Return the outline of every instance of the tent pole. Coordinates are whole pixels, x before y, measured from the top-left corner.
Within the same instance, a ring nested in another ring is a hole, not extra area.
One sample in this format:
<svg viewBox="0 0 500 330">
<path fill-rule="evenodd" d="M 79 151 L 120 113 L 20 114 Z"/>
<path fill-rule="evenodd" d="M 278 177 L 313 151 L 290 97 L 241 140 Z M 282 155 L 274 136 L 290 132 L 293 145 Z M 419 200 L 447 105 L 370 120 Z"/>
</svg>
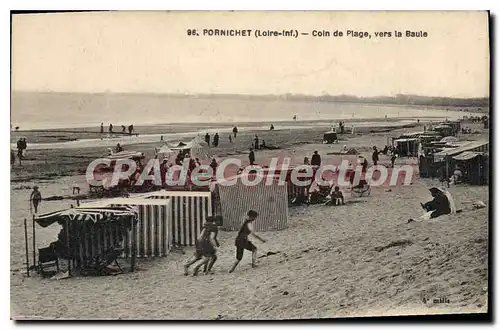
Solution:
<svg viewBox="0 0 500 330">
<path fill-rule="evenodd" d="M 35 221 L 35 215 L 33 215 L 32 222 L 32 238 L 33 242 L 32 246 L 33 250 L 33 265 L 36 265 L 36 238 Z"/>
<path fill-rule="evenodd" d="M 131 238 L 132 243 L 131 252 L 131 272 L 134 272 L 135 268 L 136 256 L 136 220 L 135 215 L 134 218 L 132 220 L 132 240 Z"/>
<path fill-rule="evenodd" d="M 28 242 L 27 225 L 27 221 L 25 217 L 24 221 L 24 225 L 25 243 L 26 263 L 27 276 L 29 277 L 30 275 L 30 270 L 29 272 L 30 267 L 29 260 L 29 251 Z"/>
<path fill-rule="evenodd" d="M 72 269 L 71 264 L 72 258 L 70 246 L 70 232 L 69 223 L 70 221 L 69 216 L 68 219 L 66 221 L 66 236 L 67 242 L 68 260 L 68 271 L 70 278 L 72 275 Z"/>
</svg>

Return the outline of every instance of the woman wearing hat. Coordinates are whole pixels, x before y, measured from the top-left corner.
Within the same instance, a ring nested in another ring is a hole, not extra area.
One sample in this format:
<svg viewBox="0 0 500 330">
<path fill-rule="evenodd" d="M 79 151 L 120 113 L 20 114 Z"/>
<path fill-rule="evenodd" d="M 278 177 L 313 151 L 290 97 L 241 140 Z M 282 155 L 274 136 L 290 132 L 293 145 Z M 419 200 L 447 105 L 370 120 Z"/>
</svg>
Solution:
<svg viewBox="0 0 500 330">
<path fill-rule="evenodd" d="M 439 188 L 434 187 L 429 189 L 430 192 L 433 198 L 433 200 L 421 205 L 427 212 L 430 212 L 429 216 L 432 220 L 432 218 L 436 218 L 442 215 L 450 214 L 452 211 L 449 198 L 448 198 L 447 194 L 444 190 Z"/>
</svg>

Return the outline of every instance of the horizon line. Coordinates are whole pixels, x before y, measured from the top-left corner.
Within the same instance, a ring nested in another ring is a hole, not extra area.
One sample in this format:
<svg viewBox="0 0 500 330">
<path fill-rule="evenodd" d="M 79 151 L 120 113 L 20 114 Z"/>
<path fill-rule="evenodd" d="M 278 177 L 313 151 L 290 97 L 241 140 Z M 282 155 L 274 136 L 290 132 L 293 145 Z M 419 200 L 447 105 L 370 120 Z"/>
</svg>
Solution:
<svg viewBox="0 0 500 330">
<path fill-rule="evenodd" d="M 71 91 L 32 90 L 17 90 L 11 89 L 11 93 L 54 94 L 86 94 L 103 95 L 107 94 L 112 95 L 159 95 L 182 96 L 228 96 L 251 97 L 273 97 L 296 96 L 319 98 L 330 97 L 339 98 L 346 97 L 361 99 L 391 98 L 396 99 L 402 97 L 407 97 L 432 98 L 469 100 L 472 99 L 490 99 L 490 96 L 470 96 L 466 97 L 454 96 L 432 96 L 416 94 L 377 95 L 375 96 L 362 96 L 351 94 L 324 94 L 320 95 L 314 94 L 292 93 L 270 94 L 256 94 L 234 93 L 201 93 L 193 92 L 189 93 L 173 92 L 144 92 L 138 91 L 134 92 L 118 91 L 99 91 L 95 92 Z"/>
</svg>

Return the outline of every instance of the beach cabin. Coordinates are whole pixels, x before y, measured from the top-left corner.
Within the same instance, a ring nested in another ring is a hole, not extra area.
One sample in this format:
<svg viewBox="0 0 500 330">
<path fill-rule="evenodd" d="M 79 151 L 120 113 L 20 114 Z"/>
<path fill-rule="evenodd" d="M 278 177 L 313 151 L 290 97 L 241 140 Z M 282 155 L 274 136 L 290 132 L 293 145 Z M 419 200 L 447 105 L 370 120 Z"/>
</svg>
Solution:
<svg viewBox="0 0 500 330">
<path fill-rule="evenodd" d="M 335 142 L 338 143 L 338 135 L 336 131 L 328 131 L 323 134 L 323 143 L 330 144 Z"/>
<path fill-rule="evenodd" d="M 258 212 L 259 216 L 255 222 L 254 227 L 256 231 L 268 231 L 283 230 L 287 228 L 289 216 L 287 187 L 285 183 L 279 184 L 277 176 L 239 175 L 224 182 L 218 183 L 216 188 L 220 197 L 221 210 L 223 222 L 222 229 L 229 231 L 238 231 L 240 228 L 249 210 L 254 210 Z M 260 183 L 249 185 L 245 184 L 246 180 L 251 182 L 260 178 Z M 269 179 L 271 184 L 265 185 Z"/>
<path fill-rule="evenodd" d="M 453 161 L 452 167 L 455 166 L 462 172 L 462 183 L 467 183 L 473 185 L 481 185 L 488 184 L 488 157 L 489 157 L 488 153 L 468 151 L 466 151 L 458 155 L 452 157 Z"/>
<path fill-rule="evenodd" d="M 212 194 L 210 191 L 171 191 L 162 190 L 143 194 L 135 194 L 130 196 L 133 198 L 143 198 L 149 200 L 153 199 L 162 200 L 170 200 L 170 214 L 171 224 L 170 226 L 172 238 L 172 244 L 179 246 L 194 246 L 197 238 L 201 232 L 204 223 L 207 217 L 213 215 Z"/>
<path fill-rule="evenodd" d="M 433 126 L 433 131 L 438 132 L 442 137 L 449 136 L 455 136 L 457 132 L 455 130 L 451 125 L 447 124 L 441 124 L 434 127 Z"/>
<path fill-rule="evenodd" d="M 479 140 L 480 141 L 465 142 L 454 148 L 448 148 L 434 154 L 434 163 L 439 163 L 439 169 L 449 178 L 458 162 L 455 161 L 464 162 L 462 161 L 472 162 L 473 160 L 479 162 L 483 167 L 479 173 L 479 177 L 488 177 L 487 155 L 484 154 L 489 153 L 489 141 Z M 472 157 L 471 152 L 481 156 L 480 160 L 474 160 L 476 156 Z M 465 152 L 469 152 L 469 153 L 455 159 L 454 158 Z M 480 179 L 478 182 L 482 182 Z"/>
<path fill-rule="evenodd" d="M 419 139 L 417 138 L 401 138 L 393 140 L 393 144 L 396 149 L 398 153 L 399 157 L 413 157 L 417 156 L 418 152 Z"/>
</svg>

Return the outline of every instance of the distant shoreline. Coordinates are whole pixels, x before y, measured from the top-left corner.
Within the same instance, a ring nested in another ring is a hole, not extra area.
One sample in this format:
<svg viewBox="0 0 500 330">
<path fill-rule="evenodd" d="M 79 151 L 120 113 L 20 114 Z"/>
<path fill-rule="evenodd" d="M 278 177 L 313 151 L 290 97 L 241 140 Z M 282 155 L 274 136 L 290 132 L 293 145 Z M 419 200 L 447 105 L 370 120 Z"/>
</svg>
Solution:
<svg viewBox="0 0 500 330">
<path fill-rule="evenodd" d="M 363 97 L 351 95 L 310 95 L 297 93 L 295 94 L 241 94 L 219 93 L 215 94 L 197 93 L 184 94 L 178 93 L 131 92 L 114 92 L 110 93 L 102 92 L 91 93 L 81 92 L 62 92 L 40 91 L 12 91 L 12 94 L 55 94 L 68 95 L 72 94 L 79 95 L 116 95 L 139 96 L 149 95 L 159 97 L 181 98 L 228 99 L 239 99 L 292 101 L 340 103 L 362 104 L 410 106 L 445 107 L 478 107 L 482 108 L 490 106 L 489 97 L 469 97 L 465 98 L 455 97 L 446 97 L 399 94 L 395 96 L 381 96 Z"/>
</svg>

